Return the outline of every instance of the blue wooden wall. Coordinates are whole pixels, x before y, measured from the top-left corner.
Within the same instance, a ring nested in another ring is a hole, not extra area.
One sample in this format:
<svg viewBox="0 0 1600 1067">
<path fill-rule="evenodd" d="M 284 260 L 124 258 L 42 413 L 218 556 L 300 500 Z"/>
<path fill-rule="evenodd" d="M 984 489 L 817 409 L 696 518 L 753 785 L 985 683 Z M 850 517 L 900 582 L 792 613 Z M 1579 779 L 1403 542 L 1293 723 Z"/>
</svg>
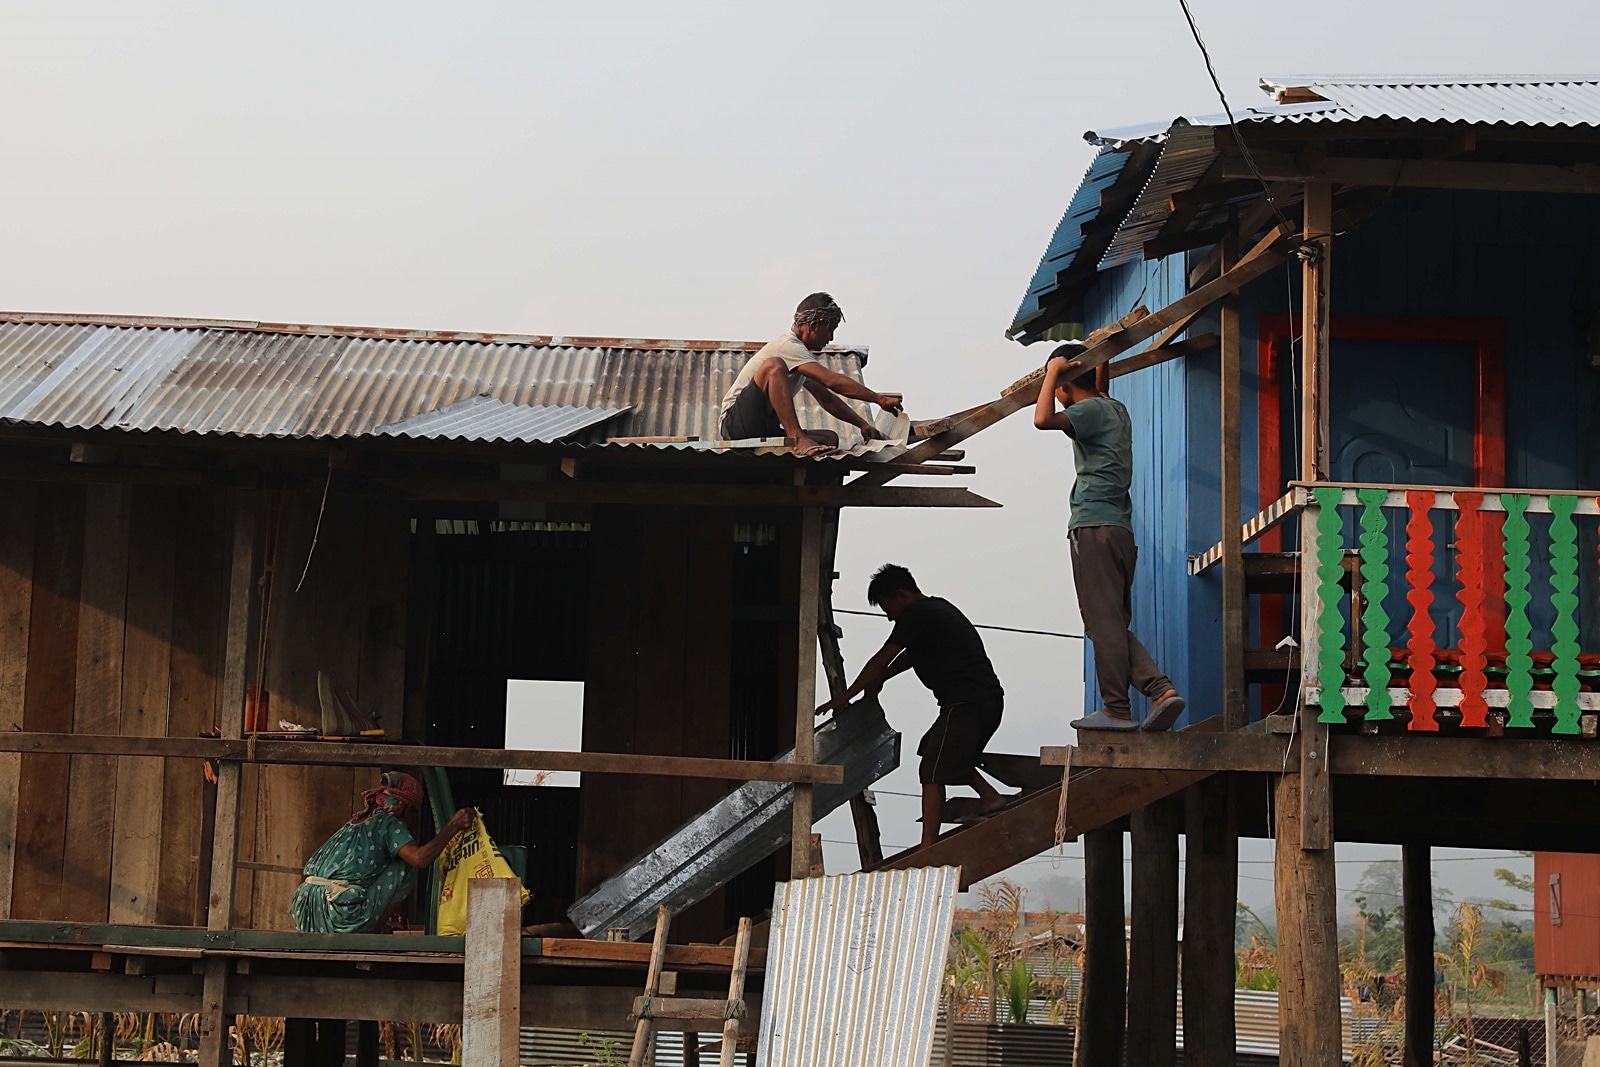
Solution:
<svg viewBox="0 0 1600 1067">
<path fill-rule="evenodd" d="M 1334 241 L 1332 306 L 1334 315 L 1417 317 L 1502 317 L 1506 325 L 1507 479 L 1530 489 L 1600 489 L 1600 372 L 1587 365 L 1574 316 L 1587 312 L 1600 322 L 1600 207 L 1595 198 L 1460 192 L 1397 194 L 1366 222 Z M 1135 630 L 1189 699 L 1192 717 L 1220 713 L 1220 584 L 1215 574 L 1190 579 L 1185 560 L 1211 546 L 1219 537 L 1218 355 L 1214 352 L 1137 372 L 1113 381 L 1112 393 L 1127 406 L 1135 427 L 1134 521 L 1141 554 L 1134 598 Z M 1241 296 L 1244 403 L 1243 449 L 1245 513 L 1259 510 L 1256 402 L 1257 323 L 1263 315 L 1283 315 L 1300 305 L 1298 270 L 1279 269 L 1250 284 Z M 1138 302 L 1156 310 L 1184 294 L 1183 256 L 1108 269 L 1083 303 L 1088 328 L 1114 321 Z M 1600 604 L 1589 594 L 1582 609 L 1585 650 L 1600 646 Z M 1596 582 L 1597 534 L 1591 527 L 1580 542 L 1584 582 L 1591 592 Z M 1541 588 L 1547 556 L 1536 543 L 1533 582 Z M 1086 707 L 1098 707 L 1091 662 L 1086 677 Z M 1214 314 L 1195 323 L 1195 333 L 1217 328 Z"/>
</svg>

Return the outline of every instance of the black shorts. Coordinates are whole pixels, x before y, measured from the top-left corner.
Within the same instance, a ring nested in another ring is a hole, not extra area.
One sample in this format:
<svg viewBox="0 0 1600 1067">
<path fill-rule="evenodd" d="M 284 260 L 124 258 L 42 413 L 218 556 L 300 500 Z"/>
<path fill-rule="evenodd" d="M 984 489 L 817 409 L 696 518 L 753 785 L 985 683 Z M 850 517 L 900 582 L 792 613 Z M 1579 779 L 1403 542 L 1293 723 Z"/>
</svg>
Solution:
<svg viewBox="0 0 1600 1067">
<path fill-rule="evenodd" d="M 1004 698 L 996 697 L 986 700 L 961 703 L 942 707 L 938 718 L 919 743 L 918 752 L 920 757 L 919 778 L 923 784 L 966 784 L 973 778 L 985 746 L 995 733 L 1000 723 Z"/>
<path fill-rule="evenodd" d="M 751 382 L 738 394 L 732 407 L 721 416 L 720 435 L 723 440 L 745 440 L 759 438 L 781 438 L 785 436 L 785 432 L 764 391 L 758 383 Z"/>
</svg>

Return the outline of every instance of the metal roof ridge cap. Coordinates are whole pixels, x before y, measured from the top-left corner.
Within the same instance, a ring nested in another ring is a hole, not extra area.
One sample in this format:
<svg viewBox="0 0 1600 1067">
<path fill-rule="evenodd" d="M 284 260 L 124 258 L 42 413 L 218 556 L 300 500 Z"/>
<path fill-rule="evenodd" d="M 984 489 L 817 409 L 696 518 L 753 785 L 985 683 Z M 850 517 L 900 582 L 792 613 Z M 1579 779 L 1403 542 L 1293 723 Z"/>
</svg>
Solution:
<svg viewBox="0 0 1600 1067">
<path fill-rule="evenodd" d="M 1600 85 L 1600 77 L 1539 76 L 1445 75 L 1387 75 L 1381 76 L 1335 75 L 1284 75 L 1280 76 L 1262 76 L 1257 85 L 1265 92 L 1272 94 L 1286 88 L 1314 88 L 1318 86 L 1388 86 L 1493 85 L 1516 86 L 1559 85 Z"/>
</svg>

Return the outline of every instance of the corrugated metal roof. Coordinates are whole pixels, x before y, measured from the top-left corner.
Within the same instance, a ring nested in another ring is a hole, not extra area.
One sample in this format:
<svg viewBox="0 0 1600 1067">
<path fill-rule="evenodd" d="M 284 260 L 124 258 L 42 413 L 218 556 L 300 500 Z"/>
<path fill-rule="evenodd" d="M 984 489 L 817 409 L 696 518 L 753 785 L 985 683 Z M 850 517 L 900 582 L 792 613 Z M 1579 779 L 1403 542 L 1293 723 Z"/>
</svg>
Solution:
<svg viewBox="0 0 1600 1067">
<path fill-rule="evenodd" d="M 1600 80 L 1535 78 L 1531 79 L 1409 76 L 1377 78 L 1296 76 L 1263 78 L 1260 88 L 1282 102 L 1233 110 L 1241 127 L 1257 123 L 1338 124 L 1357 122 L 1419 122 L 1470 125 L 1514 125 L 1590 129 L 1600 126 Z M 1102 270 L 1143 256 L 1143 244 L 1157 233 L 1170 215 L 1171 194 L 1193 188 L 1217 157 L 1212 131 L 1229 123 L 1226 113 L 1179 117 L 1167 122 L 1091 130 L 1084 138 L 1101 149 L 1096 162 L 1108 151 L 1127 151 L 1136 146 L 1160 146 L 1162 152 L 1136 201 L 1101 203 L 1092 166 L 1067 209 L 1076 230 L 1100 220 L 1105 226 L 1116 220 L 1115 232 L 1096 266 Z M 1043 267 L 1063 240 L 1062 219 L 1009 330 L 1010 337 L 1029 332 L 1028 340 L 1038 340 L 1052 323 L 1029 323 L 1061 286 L 1061 270 L 1047 276 Z M 1191 222 L 1189 229 L 1203 228 L 1216 220 L 1215 213 Z M 1067 264 L 1080 267 L 1076 245 Z M 1085 288 L 1090 282 L 1075 277 L 1073 285 Z"/>
<path fill-rule="evenodd" d="M 156 430 L 255 437 L 344 438 L 371 435 L 452 409 L 426 436 L 502 441 L 509 425 L 526 428 L 540 418 L 533 409 L 582 408 L 604 413 L 604 436 L 717 436 L 720 401 L 740 369 L 763 342 L 669 341 L 447 333 L 211 321 L 0 313 L 0 420 L 74 428 Z M 825 366 L 859 380 L 868 355 L 864 348 L 829 348 L 818 357 Z M 797 406 L 805 424 L 853 435 L 805 394 Z"/>
<path fill-rule="evenodd" d="M 379 435 L 424 439 L 474 440 L 529 443 L 558 441 L 624 413 L 627 409 L 508 404 L 488 396 L 478 396 L 429 412 L 423 413 L 380 427 L 374 432 Z"/>
<path fill-rule="evenodd" d="M 757 1059 L 758 1067 L 843 1067 L 862 1063 L 881 1067 L 925 1067 L 928 1061 L 947 956 L 960 868 L 936 867 L 792 880 L 775 888 Z"/>
<path fill-rule="evenodd" d="M 1319 115 L 1313 112 L 1275 116 L 1278 121 L 1338 122 L 1380 118 L 1401 121 L 1523 125 L 1557 127 L 1600 126 L 1600 80 L 1582 79 L 1400 76 L 1377 78 L 1310 76 L 1261 78 L 1261 89 L 1277 97 L 1287 90 L 1311 91 L 1337 106 Z"/>
</svg>

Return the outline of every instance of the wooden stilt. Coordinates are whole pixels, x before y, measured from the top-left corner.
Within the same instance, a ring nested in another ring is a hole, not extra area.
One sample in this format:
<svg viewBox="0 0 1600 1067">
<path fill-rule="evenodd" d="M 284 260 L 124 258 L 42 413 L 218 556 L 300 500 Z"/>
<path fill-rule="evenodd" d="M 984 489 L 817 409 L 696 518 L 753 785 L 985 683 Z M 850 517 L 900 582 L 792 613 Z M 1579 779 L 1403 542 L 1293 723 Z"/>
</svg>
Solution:
<svg viewBox="0 0 1600 1067">
<path fill-rule="evenodd" d="M 1123 1062 L 1126 994 L 1126 918 L 1123 888 L 1123 838 L 1120 829 L 1099 828 L 1083 834 L 1085 862 L 1085 925 L 1083 979 L 1079 1013 L 1078 1064 L 1119 1064 Z"/>
<path fill-rule="evenodd" d="M 1434 940 L 1435 936 L 1430 868 L 1431 848 L 1425 843 L 1402 845 L 1402 903 L 1404 923 L 1405 983 L 1405 1026 L 1404 1067 L 1421 1067 L 1434 1063 L 1435 1006 L 1434 1001 Z"/>
<path fill-rule="evenodd" d="M 796 700 L 795 763 L 814 763 L 815 699 L 815 679 L 818 649 L 817 634 L 818 609 L 821 590 L 822 507 L 813 506 L 804 508 L 800 554 L 797 673 L 796 678 Z M 810 784 L 797 783 L 794 788 L 791 839 L 791 879 L 802 879 L 809 876 L 811 865 L 810 846 L 813 818 L 813 790 Z"/>
<path fill-rule="evenodd" d="M 1234 943 L 1237 898 L 1238 840 L 1233 780 L 1225 775 L 1216 775 L 1188 788 L 1186 793 L 1185 892 L 1182 957 L 1184 1060 L 1186 1067 L 1231 1067 L 1235 1064 Z"/>
<path fill-rule="evenodd" d="M 1276 834 L 1275 896 L 1278 922 L 1280 1053 L 1281 1067 L 1340 1067 L 1342 1047 L 1339 974 L 1337 959 L 1336 899 L 1334 849 L 1306 849 L 1302 842 L 1301 774 L 1281 775 L 1275 792 Z"/>
<path fill-rule="evenodd" d="M 1139 1025 L 1128 1029 L 1126 1067 L 1173 1067 L 1176 1054 L 1176 1005 L 1178 970 L 1178 833 L 1181 801 L 1169 797 L 1134 812 L 1131 818 L 1132 863 L 1132 890 L 1129 940 L 1127 1012 Z"/>
<path fill-rule="evenodd" d="M 470 879 L 468 886 L 462 1022 L 463 1067 L 515 1067 L 519 1062 L 521 983 L 521 880 L 516 878 Z"/>
</svg>

